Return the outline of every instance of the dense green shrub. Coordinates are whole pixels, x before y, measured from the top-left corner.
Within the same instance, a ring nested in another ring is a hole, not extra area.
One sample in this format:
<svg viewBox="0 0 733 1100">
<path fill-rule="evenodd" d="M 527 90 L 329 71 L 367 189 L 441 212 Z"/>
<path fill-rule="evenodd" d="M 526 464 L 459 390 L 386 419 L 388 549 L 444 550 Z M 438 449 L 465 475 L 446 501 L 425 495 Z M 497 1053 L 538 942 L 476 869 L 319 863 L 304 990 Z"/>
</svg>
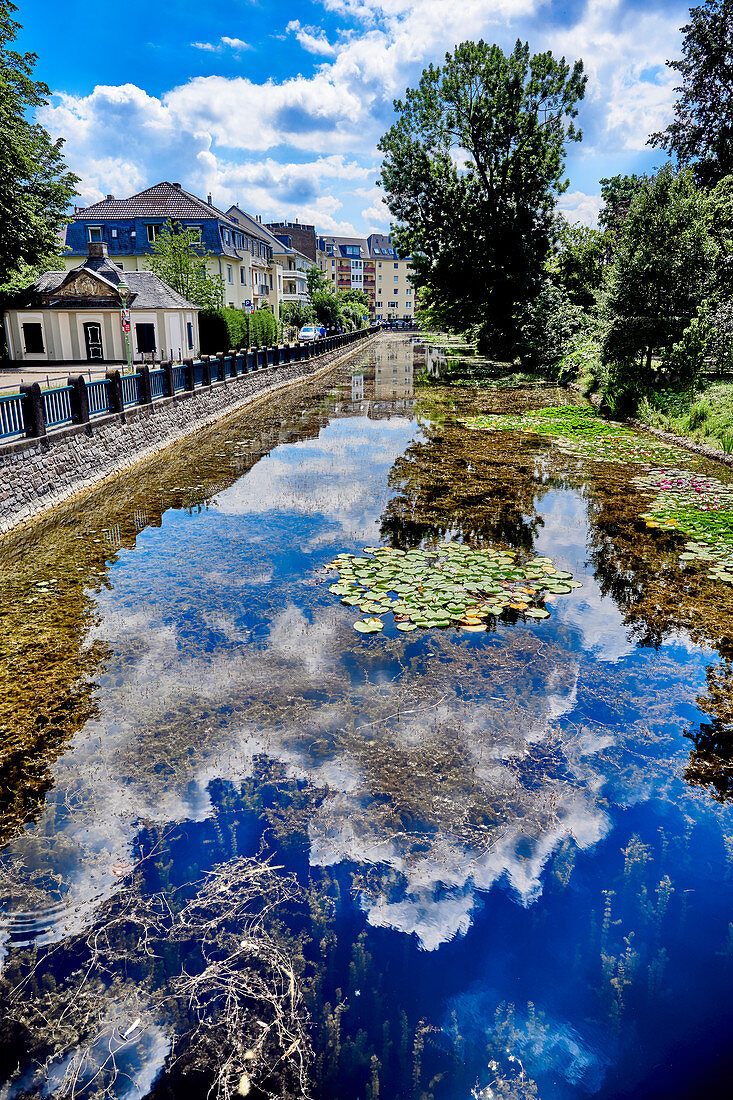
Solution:
<svg viewBox="0 0 733 1100">
<path fill-rule="evenodd" d="M 535 298 L 521 309 L 518 315 L 519 345 L 522 365 L 525 369 L 539 372 L 549 377 L 557 377 L 560 363 L 573 338 L 583 325 L 583 311 L 571 301 L 567 293 L 548 278 L 543 281 Z"/>
<path fill-rule="evenodd" d="M 228 307 L 215 310 L 202 310 L 199 316 L 201 354 L 213 354 L 231 349 L 253 347 L 274 346 L 279 340 L 279 326 L 271 310 L 267 308 L 258 309 L 253 314 L 247 314 L 243 311 Z"/>
</svg>

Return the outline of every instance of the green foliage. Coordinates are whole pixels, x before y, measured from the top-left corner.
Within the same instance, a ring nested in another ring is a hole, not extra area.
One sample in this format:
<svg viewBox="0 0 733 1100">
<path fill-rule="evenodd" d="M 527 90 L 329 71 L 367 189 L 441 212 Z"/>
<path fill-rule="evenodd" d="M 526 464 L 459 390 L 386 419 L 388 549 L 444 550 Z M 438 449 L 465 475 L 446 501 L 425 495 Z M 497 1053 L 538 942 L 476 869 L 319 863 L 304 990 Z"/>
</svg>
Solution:
<svg viewBox="0 0 733 1100">
<path fill-rule="evenodd" d="M 565 142 L 581 140 L 573 124 L 585 85 L 581 61 L 571 67 L 548 52 L 530 57 L 528 45 L 518 42 L 509 57 L 497 45 L 464 42 L 446 56 L 444 67 L 429 66 L 423 72 L 417 89 L 408 89 L 404 100 L 394 102 L 398 120 L 379 142 L 384 158 L 380 175 L 388 207 L 399 224 L 393 235 L 399 253 L 413 256 L 414 282 L 436 324 L 461 332 L 480 324 L 483 347 L 500 356 L 513 354 L 517 344 L 516 310 L 537 291 L 550 242 L 555 196 L 565 190 L 564 163 Z"/>
<path fill-rule="evenodd" d="M 704 302 L 679 341 L 672 347 L 669 357 L 669 366 L 678 379 L 687 387 L 690 406 L 692 404 L 706 360 L 710 339 L 710 329 L 707 306 Z"/>
<path fill-rule="evenodd" d="M 626 385 L 642 389 L 653 380 L 652 359 L 654 352 L 668 349 L 681 338 L 712 282 L 717 249 L 707 227 L 707 196 L 696 188 L 690 171 L 676 173 L 666 165 L 654 179 L 643 186 L 631 204 L 615 256 L 605 303 L 607 326 L 603 343 L 603 363 L 613 366 Z"/>
<path fill-rule="evenodd" d="M 277 321 L 269 308 L 264 307 L 251 314 L 229 307 L 225 308 L 202 310 L 199 316 L 199 325 L 202 354 L 213 354 L 231 349 L 239 350 L 243 348 L 273 346 L 278 342 L 279 330 Z"/>
<path fill-rule="evenodd" d="M 587 327 L 576 333 L 567 343 L 557 369 L 558 381 L 565 383 L 574 379 L 578 379 L 584 392 L 591 392 L 597 382 L 600 363 L 600 347 L 597 337 Z"/>
<path fill-rule="evenodd" d="M 572 303 L 565 291 L 547 279 L 541 284 L 538 295 L 520 311 L 521 349 L 522 366 L 549 376 L 556 376 L 560 362 L 583 323 L 582 311 Z"/>
<path fill-rule="evenodd" d="M 369 315 L 370 307 L 370 300 L 365 290 L 350 289 L 348 290 L 341 290 L 337 292 L 338 296 L 340 302 L 358 307 L 359 319 L 365 314 Z"/>
<path fill-rule="evenodd" d="M 704 186 L 711 186 L 733 172 L 733 132 L 730 121 L 733 111 L 733 84 L 731 80 L 731 56 L 733 52 L 733 6 L 729 0 L 706 0 L 702 5 L 690 9 L 691 21 L 683 27 L 682 57 L 666 64 L 680 75 L 681 84 L 676 90 L 678 94 L 674 109 L 674 120 L 664 131 L 653 134 L 649 140 L 650 144 L 667 151 L 682 166 L 693 166 L 697 180 Z"/>
<path fill-rule="evenodd" d="M 577 224 L 571 225 L 560 216 L 557 221 L 554 247 L 546 263 L 546 271 L 554 283 L 563 290 L 574 305 L 587 310 L 595 305 L 597 294 L 601 289 L 607 264 L 608 242 L 605 234 L 598 230 Z"/>
<path fill-rule="evenodd" d="M 37 55 L 30 53 L 22 54 L 9 48 L 21 25 L 11 17 L 18 8 L 8 0 L 0 0 L 0 130 L 2 137 L 0 150 L 0 287 L 8 290 L 29 284 L 43 268 L 49 266 L 59 254 L 58 232 L 68 221 L 67 208 L 76 191 L 77 176 L 67 170 L 62 153 L 63 140 L 54 141 L 42 126 L 28 121 L 28 117 L 45 104 L 50 91 L 46 84 L 31 78 Z"/>
<path fill-rule="evenodd" d="M 618 237 L 623 229 L 625 221 L 632 203 L 638 193 L 648 181 L 648 177 L 635 174 L 629 175 L 618 175 L 600 180 L 601 194 L 603 205 L 598 217 L 598 222 L 601 230 L 609 231 L 614 239 Z"/>
<path fill-rule="evenodd" d="M 329 289 L 316 292 L 312 297 L 312 303 L 318 323 L 326 328 L 337 327 L 341 323 L 342 315 L 342 307 L 337 296 Z"/>
<path fill-rule="evenodd" d="M 249 323 L 249 347 L 267 347 L 274 346 L 277 342 L 279 333 L 277 321 L 269 307 L 264 306 L 248 315 Z"/>
<path fill-rule="evenodd" d="M 312 302 L 315 295 L 325 291 L 330 291 L 330 284 L 325 275 L 318 267 L 314 266 L 307 269 L 306 275 L 308 294 Z"/>
<path fill-rule="evenodd" d="M 316 319 L 316 315 L 315 310 L 312 304 L 307 302 L 291 302 L 287 303 L 282 303 L 280 307 L 280 317 L 285 327 L 289 329 L 298 331 L 305 325 L 314 323 Z"/>
<path fill-rule="evenodd" d="M 221 279 L 209 274 L 206 263 L 207 254 L 201 244 L 198 231 L 167 220 L 152 245 L 152 251 L 148 261 L 149 269 L 185 298 L 204 309 L 214 310 L 221 306 L 223 294 Z"/>
</svg>

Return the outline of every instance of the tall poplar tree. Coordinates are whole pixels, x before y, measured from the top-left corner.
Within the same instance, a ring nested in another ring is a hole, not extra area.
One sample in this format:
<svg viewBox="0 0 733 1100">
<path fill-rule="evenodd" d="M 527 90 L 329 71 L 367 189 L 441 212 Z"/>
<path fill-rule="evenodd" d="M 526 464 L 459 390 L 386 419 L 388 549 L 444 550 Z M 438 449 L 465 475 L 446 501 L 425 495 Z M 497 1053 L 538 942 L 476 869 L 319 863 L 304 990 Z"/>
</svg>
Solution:
<svg viewBox="0 0 733 1100">
<path fill-rule="evenodd" d="M 68 221 L 68 207 L 76 191 L 77 176 L 67 170 L 62 153 L 63 140 L 53 140 L 43 126 L 28 120 L 28 115 L 47 103 L 50 91 L 45 83 L 33 79 L 33 71 L 37 58 L 33 53 L 20 53 L 10 48 L 21 26 L 12 16 L 17 9 L 10 0 L 0 0 L 0 190 L 0 287 L 12 287 L 33 277 L 35 270 L 59 252 L 59 231 Z"/>
<path fill-rule="evenodd" d="M 520 307 L 539 290 L 550 245 L 556 196 L 565 191 L 564 162 L 566 142 L 582 139 L 573 122 L 586 82 L 581 60 L 571 67 L 548 52 L 530 57 L 529 46 L 518 41 L 509 57 L 499 47 L 482 42 L 464 42 L 447 55 L 443 66 L 425 68 L 417 88 L 407 90 L 404 100 L 395 101 L 397 120 L 378 145 L 384 156 L 380 177 L 389 208 L 397 223 L 392 232 L 400 254 L 411 255 L 422 307 L 428 307 L 437 322 L 460 330 L 478 324 L 483 347 L 495 355 L 513 355 L 518 345 Z"/>
</svg>

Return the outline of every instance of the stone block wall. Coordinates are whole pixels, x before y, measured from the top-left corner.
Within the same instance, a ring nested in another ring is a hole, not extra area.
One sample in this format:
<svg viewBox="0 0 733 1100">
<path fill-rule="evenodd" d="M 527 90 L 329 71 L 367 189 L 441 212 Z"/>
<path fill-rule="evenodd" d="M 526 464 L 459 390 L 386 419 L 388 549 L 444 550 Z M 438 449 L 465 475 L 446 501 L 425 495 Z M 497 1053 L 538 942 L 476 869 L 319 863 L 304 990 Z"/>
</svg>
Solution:
<svg viewBox="0 0 733 1100">
<path fill-rule="evenodd" d="M 373 337 L 339 348 L 309 360 L 250 373 L 191 392 L 182 392 L 147 405 L 130 407 L 123 413 L 95 418 L 90 424 L 69 427 L 37 439 L 26 439 L 0 445 L 0 534 L 10 531 L 58 504 L 146 458 L 238 409 L 265 399 L 267 395 L 328 370 L 362 350 Z"/>
</svg>

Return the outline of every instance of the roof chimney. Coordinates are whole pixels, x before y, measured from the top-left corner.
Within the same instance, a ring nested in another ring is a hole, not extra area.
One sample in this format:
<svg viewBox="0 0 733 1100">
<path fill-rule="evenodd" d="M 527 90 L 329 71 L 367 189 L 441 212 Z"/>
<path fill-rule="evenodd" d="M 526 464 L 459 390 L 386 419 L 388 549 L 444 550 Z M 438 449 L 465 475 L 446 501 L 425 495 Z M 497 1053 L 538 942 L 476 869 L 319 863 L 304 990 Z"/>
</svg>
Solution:
<svg viewBox="0 0 733 1100">
<path fill-rule="evenodd" d="M 212 193 L 208 193 L 207 197 L 207 201 L 208 205 L 212 206 L 213 204 L 212 197 Z"/>
<path fill-rule="evenodd" d="M 175 182 L 171 185 L 175 188 L 179 190 L 181 189 L 181 185 L 180 182 Z"/>
<path fill-rule="evenodd" d="M 107 194 L 106 196 L 106 200 L 112 200 L 114 199 L 114 195 L 112 194 Z"/>
<path fill-rule="evenodd" d="M 88 259 L 102 259 L 107 258 L 108 254 L 107 244 L 103 242 L 89 242 L 88 251 Z"/>
</svg>

